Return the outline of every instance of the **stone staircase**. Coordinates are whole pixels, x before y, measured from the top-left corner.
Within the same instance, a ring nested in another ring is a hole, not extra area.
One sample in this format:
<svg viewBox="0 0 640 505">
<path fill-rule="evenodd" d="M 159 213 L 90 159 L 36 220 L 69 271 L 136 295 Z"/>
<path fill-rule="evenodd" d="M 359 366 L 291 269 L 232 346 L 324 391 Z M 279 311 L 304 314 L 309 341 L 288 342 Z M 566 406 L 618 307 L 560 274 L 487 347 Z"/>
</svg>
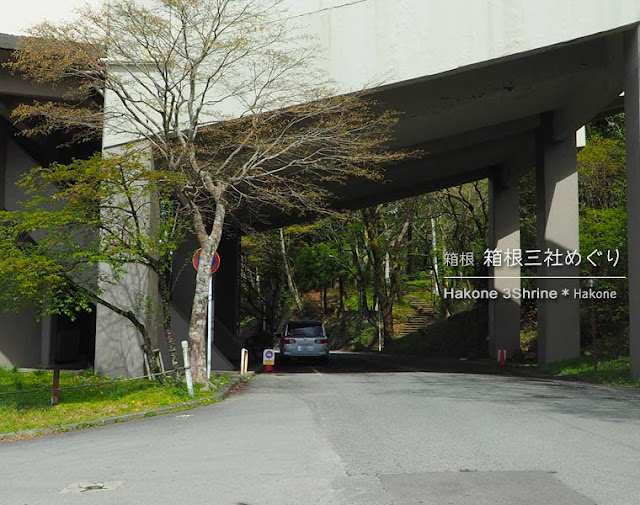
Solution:
<svg viewBox="0 0 640 505">
<path fill-rule="evenodd" d="M 434 317 L 434 306 L 429 302 L 414 299 L 407 297 L 409 302 L 415 310 L 417 312 L 408 318 L 405 322 L 397 325 L 396 337 L 401 337 L 416 332 L 431 323 Z"/>
</svg>

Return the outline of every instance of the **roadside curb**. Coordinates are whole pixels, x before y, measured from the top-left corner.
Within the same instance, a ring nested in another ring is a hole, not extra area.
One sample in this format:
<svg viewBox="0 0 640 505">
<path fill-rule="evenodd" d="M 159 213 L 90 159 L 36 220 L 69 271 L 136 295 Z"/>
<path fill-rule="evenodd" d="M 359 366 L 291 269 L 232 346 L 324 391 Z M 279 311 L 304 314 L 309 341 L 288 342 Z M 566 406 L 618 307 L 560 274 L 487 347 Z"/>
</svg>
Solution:
<svg viewBox="0 0 640 505">
<path fill-rule="evenodd" d="M 249 372 L 243 375 L 233 374 L 231 381 L 223 386 L 214 394 L 210 396 L 174 405 L 127 414 L 87 421 L 18 431 L 8 433 L 0 434 L 0 442 L 11 441 L 51 434 L 78 430 L 96 426 L 102 426 L 141 419 L 174 412 L 189 410 L 204 404 L 222 400 L 229 396 L 232 392 L 245 382 L 251 379 L 256 374 L 253 372 Z M 218 375 L 227 376 L 231 375 L 221 371 Z"/>
</svg>

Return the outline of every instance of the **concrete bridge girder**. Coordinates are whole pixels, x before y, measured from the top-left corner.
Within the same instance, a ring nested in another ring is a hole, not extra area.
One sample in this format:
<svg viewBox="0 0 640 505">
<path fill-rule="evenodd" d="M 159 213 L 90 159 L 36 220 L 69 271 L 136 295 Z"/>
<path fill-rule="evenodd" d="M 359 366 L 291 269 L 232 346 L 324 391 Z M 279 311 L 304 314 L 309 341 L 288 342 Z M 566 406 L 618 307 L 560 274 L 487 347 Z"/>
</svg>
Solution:
<svg viewBox="0 0 640 505">
<path fill-rule="evenodd" d="M 444 73 L 392 84 L 372 91 L 372 97 L 383 107 L 401 112 L 392 147 L 422 150 L 426 156 L 389 167 L 385 172 L 384 185 L 368 180 L 351 181 L 348 190 L 336 189 L 335 207 L 355 208 L 420 194 L 488 175 L 497 167 L 531 167 L 535 165 L 535 136 L 543 115 L 553 112 L 552 137 L 562 139 L 573 133 L 602 110 L 620 106 L 617 100 L 623 87 L 624 73 L 624 30 L 619 29 L 575 41 L 460 68 Z M 296 217 L 280 215 L 273 210 L 265 227 L 275 227 L 295 221 Z"/>
</svg>

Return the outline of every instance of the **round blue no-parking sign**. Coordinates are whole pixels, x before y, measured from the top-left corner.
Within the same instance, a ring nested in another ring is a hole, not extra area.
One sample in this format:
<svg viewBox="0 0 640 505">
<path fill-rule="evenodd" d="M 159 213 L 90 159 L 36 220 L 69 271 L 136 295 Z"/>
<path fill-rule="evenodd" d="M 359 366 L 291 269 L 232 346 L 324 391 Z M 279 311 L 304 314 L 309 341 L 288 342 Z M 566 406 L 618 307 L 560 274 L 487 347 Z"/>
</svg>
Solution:
<svg viewBox="0 0 640 505">
<path fill-rule="evenodd" d="M 263 365 L 274 365 L 275 361 L 275 354 L 273 350 L 271 349 L 265 349 L 263 353 Z"/>
</svg>

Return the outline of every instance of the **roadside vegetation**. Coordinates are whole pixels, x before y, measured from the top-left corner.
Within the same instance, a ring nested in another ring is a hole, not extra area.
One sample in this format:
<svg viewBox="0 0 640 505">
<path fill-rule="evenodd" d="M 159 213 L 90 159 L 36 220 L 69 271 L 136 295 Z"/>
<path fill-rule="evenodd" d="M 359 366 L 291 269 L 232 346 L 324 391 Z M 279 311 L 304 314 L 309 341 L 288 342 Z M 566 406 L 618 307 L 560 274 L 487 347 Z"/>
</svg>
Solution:
<svg viewBox="0 0 640 505">
<path fill-rule="evenodd" d="M 586 355 L 579 359 L 566 361 L 557 363 L 541 368 L 542 371 L 556 376 L 600 384 L 622 386 L 640 387 L 640 379 L 632 379 L 630 372 L 630 362 L 628 357 L 621 357 L 600 361 L 595 364 L 592 356 Z"/>
<path fill-rule="evenodd" d="M 95 374 L 90 370 L 80 372 L 60 371 L 59 405 L 51 406 L 53 372 L 49 370 L 39 370 L 28 372 L 22 372 L 16 368 L 12 369 L 0 369 L 0 434 L 36 428 L 78 423 L 88 423 L 109 417 L 142 412 L 163 407 L 179 406 L 191 400 L 185 385 L 164 384 L 146 379 L 128 380 L 114 379 Z M 196 391 L 195 398 L 203 404 L 215 402 L 212 395 L 231 380 L 227 377 L 212 377 L 211 381 L 214 386 L 212 390 L 205 392 Z"/>
<path fill-rule="evenodd" d="M 336 215 L 310 225 L 296 226 L 243 238 L 242 301 L 243 333 L 250 341 L 259 334 L 261 343 L 269 342 L 289 317 L 323 319 L 331 333 L 332 347 L 356 350 L 377 350 L 380 335 L 385 352 L 488 359 L 487 301 L 445 300 L 438 294 L 448 287 L 486 289 L 486 280 L 450 280 L 445 276 L 487 276 L 483 253 L 488 247 L 488 185 L 486 179 L 405 200 Z M 618 115 L 587 125 L 587 145 L 578 152 L 580 208 L 580 241 L 583 257 L 595 249 L 616 251 L 617 263 L 603 259 L 595 268 L 584 259 L 581 266 L 583 276 L 627 276 L 624 115 Z M 549 370 L 560 375 L 608 383 L 632 384 L 628 369 L 628 281 L 596 279 L 593 289 L 618 291 L 617 299 L 581 303 L 581 341 L 584 358 Z M 536 249 L 535 170 L 531 169 L 520 179 L 521 249 Z M 537 362 L 537 302 L 523 299 L 521 327 L 521 350 L 514 359 L 521 364 Z M 463 253 L 471 253 L 473 264 L 463 260 Z M 536 275 L 534 270 L 523 268 L 522 275 Z M 523 287 L 536 288 L 535 284 L 523 280 Z M 582 289 L 591 287 L 585 280 Z M 600 363 L 595 373 L 593 363 Z"/>
</svg>

